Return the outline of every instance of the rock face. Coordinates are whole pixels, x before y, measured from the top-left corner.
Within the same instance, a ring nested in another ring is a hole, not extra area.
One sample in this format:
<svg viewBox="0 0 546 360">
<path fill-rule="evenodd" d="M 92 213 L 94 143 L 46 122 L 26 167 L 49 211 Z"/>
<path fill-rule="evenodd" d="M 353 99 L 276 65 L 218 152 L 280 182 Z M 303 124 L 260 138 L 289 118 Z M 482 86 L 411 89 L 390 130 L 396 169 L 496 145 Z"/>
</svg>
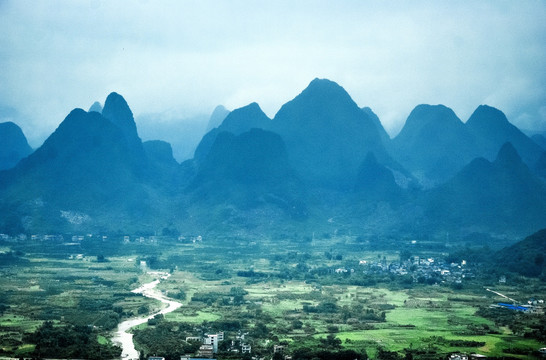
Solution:
<svg viewBox="0 0 546 360">
<path fill-rule="evenodd" d="M 368 152 L 372 151 L 380 163 L 391 161 L 383 145 L 375 123 L 366 112 L 359 108 L 343 88 L 332 81 L 321 79 L 314 79 L 305 90 L 291 101 L 282 106 L 271 124 L 271 130 L 279 134 L 285 140 L 290 160 L 300 177 L 309 184 L 345 190 L 353 187 L 359 167 Z"/>
<path fill-rule="evenodd" d="M 459 119 L 451 109 L 442 105 L 419 105 L 410 114 L 403 128 L 397 137 L 393 139 L 394 157 L 405 167 L 411 171 L 418 178 L 425 182 L 430 181 L 434 184 L 448 179 L 478 155 L 475 139 L 466 128 L 464 123 Z"/>
<path fill-rule="evenodd" d="M 466 125 L 470 132 L 478 139 L 480 148 L 480 154 L 489 159 L 493 159 L 503 144 L 509 141 L 520 155 L 524 162 L 529 166 L 533 166 L 540 157 L 543 151 L 543 149 L 516 127 L 509 122 L 504 114 L 498 109 L 485 105 L 481 105 L 476 109 L 467 122 Z"/>
<path fill-rule="evenodd" d="M 32 153 L 32 150 L 28 143 L 26 138 L 19 126 L 12 122 L 0 123 L 0 170 L 10 169 L 15 166 L 19 161 Z"/>
</svg>

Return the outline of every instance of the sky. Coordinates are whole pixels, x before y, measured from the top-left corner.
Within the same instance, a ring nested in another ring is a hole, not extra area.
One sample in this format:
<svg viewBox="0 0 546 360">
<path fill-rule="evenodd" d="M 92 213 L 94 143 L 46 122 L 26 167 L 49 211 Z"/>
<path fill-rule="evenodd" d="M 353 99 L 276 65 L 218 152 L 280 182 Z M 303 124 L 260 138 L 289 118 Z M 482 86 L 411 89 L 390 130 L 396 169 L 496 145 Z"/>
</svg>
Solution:
<svg viewBox="0 0 546 360">
<path fill-rule="evenodd" d="M 343 86 L 359 106 L 370 106 L 393 137 L 399 131 L 412 109 L 419 104 L 445 104 L 465 122 L 480 103 L 501 109 L 512 123 L 523 129 L 546 130 L 546 2 L 542 0 L 486 1 L 343 1 L 210 0 L 150 1 L 85 0 L 79 1 L 0 0 L 0 121 L 12 120 L 20 125 L 33 147 L 39 146 L 55 129 L 73 108 L 89 108 L 94 101 L 102 102 L 113 90 L 124 96 L 136 117 L 143 114 L 157 114 L 157 122 L 190 120 L 210 114 L 219 103 L 232 110 L 256 101 L 270 118 L 287 102 L 294 98 L 315 78 L 328 78 Z M 155 116 L 144 116 L 150 122 Z"/>
</svg>

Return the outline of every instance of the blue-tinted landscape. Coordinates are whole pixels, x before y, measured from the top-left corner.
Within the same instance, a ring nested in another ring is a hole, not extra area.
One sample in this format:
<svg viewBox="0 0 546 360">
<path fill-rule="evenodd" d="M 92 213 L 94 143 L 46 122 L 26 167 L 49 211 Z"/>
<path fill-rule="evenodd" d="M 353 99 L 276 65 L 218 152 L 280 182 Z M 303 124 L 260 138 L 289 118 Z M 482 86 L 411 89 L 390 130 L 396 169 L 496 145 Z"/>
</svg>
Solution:
<svg viewBox="0 0 546 360">
<path fill-rule="evenodd" d="M 546 296 L 546 90 L 543 68 L 546 6 L 540 3 L 377 4 L 373 2 L 301 3 L 142 2 L 36 3 L 0 1 L 2 85 L 0 96 L 0 355 L 8 358 L 163 359 L 209 358 L 224 359 L 539 359 L 546 351 L 544 300 Z"/>
</svg>

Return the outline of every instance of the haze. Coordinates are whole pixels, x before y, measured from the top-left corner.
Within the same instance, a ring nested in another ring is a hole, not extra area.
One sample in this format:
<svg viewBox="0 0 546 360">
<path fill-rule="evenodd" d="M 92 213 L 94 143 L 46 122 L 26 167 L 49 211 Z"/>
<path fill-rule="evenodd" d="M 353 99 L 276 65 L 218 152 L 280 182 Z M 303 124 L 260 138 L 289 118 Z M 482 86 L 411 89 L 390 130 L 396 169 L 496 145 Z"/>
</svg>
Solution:
<svg viewBox="0 0 546 360">
<path fill-rule="evenodd" d="M 282 105 L 303 90 L 314 77 L 328 78 L 341 84 L 360 106 L 370 106 L 378 115 L 391 136 L 396 135 L 412 109 L 422 103 L 448 105 L 464 122 L 479 104 L 488 104 L 504 111 L 511 122 L 523 129 L 546 130 L 546 4 L 542 1 L 389 2 L 375 1 L 170 1 L 0 1 L 0 122 L 11 120 L 21 125 L 33 148 L 39 146 L 74 107 L 88 108 L 95 101 L 103 102 L 108 93 L 115 90 L 126 98 L 138 120 L 183 122 L 209 115 L 217 104 L 222 104 L 232 110 L 256 101 L 271 118 Z"/>
</svg>

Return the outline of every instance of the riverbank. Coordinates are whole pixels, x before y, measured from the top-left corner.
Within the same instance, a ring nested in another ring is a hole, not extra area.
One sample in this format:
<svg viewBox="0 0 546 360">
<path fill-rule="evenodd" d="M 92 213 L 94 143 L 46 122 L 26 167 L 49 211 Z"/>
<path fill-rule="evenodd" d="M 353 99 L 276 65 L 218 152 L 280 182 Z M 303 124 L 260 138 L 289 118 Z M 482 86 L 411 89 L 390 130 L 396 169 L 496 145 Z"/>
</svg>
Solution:
<svg viewBox="0 0 546 360">
<path fill-rule="evenodd" d="M 149 283 L 147 283 L 132 291 L 133 293 L 142 294 L 143 296 L 160 301 L 167 306 L 161 310 L 145 316 L 134 318 L 124 321 L 118 325 L 118 328 L 112 340 L 112 342 L 121 346 L 122 348 L 122 359 L 130 359 L 139 360 L 139 352 L 135 349 L 133 341 L 133 334 L 129 331 L 134 327 L 147 322 L 150 319 L 159 314 L 166 314 L 176 310 L 182 306 L 181 303 L 168 298 L 159 291 L 155 289 L 160 282 L 169 278 L 170 274 L 169 273 L 157 273 L 150 273 L 153 275 L 157 275 L 159 278 Z"/>
</svg>

